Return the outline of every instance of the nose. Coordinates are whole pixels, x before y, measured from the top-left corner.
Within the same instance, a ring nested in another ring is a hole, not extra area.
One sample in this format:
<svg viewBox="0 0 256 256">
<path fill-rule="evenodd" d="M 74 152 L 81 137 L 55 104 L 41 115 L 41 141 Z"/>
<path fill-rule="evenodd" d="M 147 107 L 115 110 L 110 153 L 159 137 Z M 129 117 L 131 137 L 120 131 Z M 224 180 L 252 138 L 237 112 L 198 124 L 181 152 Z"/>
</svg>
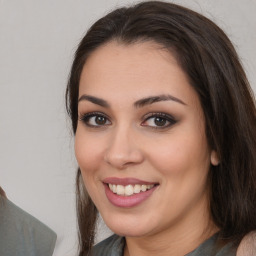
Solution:
<svg viewBox="0 0 256 256">
<path fill-rule="evenodd" d="M 140 147 L 138 136 L 135 136 L 134 132 L 131 131 L 127 129 L 120 128 L 113 131 L 113 132 L 112 136 L 111 136 L 109 144 L 105 152 L 104 159 L 108 164 L 115 168 L 120 170 L 125 169 L 130 166 L 131 166 L 142 163 L 143 161 L 143 155 L 142 151 Z"/>
</svg>

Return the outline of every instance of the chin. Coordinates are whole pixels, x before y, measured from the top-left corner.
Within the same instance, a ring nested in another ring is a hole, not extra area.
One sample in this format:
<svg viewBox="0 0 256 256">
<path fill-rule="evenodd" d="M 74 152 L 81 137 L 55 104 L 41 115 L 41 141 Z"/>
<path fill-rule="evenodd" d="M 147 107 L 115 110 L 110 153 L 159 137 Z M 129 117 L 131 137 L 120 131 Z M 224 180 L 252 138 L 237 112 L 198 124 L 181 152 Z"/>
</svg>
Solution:
<svg viewBox="0 0 256 256">
<path fill-rule="evenodd" d="M 127 237 L 142 237 L 146 235 L 147 233 L 143 230 L 140 229 L 136 229 L 132 228 L 127 225 L 128 226 L 122 227 L 109 227 L 114 233 L 120 236 Z"/>
<path fill-rule="evenodd" d="M 125 217 L 123 216 L 111 216 L 113 217 L 106 216 L 106 218 L 103 217 L 104 220 L 109 229 L 113 231 L 116 234 L 121 236 L 130 237 L 141 237 L 146 235 L 150 232 L 152 224 L 153 224 L 151 220 L 150 225 L 149 224 L 144 217 L 144 221 L 143 221 L 139 219 L 134 216 Z"/>
</svg>

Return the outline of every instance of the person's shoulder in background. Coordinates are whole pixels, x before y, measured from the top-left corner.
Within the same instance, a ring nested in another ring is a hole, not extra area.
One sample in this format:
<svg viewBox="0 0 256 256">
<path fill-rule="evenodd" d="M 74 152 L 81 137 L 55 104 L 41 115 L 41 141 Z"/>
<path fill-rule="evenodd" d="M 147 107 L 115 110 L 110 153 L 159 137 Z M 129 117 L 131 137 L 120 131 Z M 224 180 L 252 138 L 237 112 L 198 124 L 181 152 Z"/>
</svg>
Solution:
<svg viewBox="0 0 256 256">
<path fill-rule="evenodd" d="M 256 231 L 252 231 L 243 238 L 238 248 L 237 252 L 237 256 L 255 256 L 256 254 Z"/>
<path fill-rule="evenodd" d="M 14 204 L 1 194 L 0 196 L 0 255 L 3 256 L 51 256 L 53 253 L 57 237 L 56 233 L 44 224 L 31 215 L 26 212 Z"/>
</svg>

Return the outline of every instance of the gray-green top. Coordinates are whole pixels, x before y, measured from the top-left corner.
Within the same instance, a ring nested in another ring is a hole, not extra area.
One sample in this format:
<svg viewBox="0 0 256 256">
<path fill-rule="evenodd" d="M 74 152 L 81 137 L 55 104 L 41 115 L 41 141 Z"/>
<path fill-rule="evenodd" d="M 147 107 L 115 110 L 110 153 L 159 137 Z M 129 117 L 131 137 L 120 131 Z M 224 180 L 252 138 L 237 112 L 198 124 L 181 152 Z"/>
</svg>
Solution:
<svg viewBox="0 0 256 256">
<path fill-rule="evenodd" d="M 51 256 L 53 253 L 56 240 L 57 236 L 52 230 L 35 218 L 18 207 L 10 201 L 0 196 L 0 256 Z"/>
<path fill-rule="evenodd" d="M 232 247 L 232 243 L 229 243 L 224 246 L 218 246 L 217 243 L 218 234 L 216 234 L 210 238 L 203 243 L 197 248 L 193 251 L 185 255 L 186 256 L 235 256 L 236 254 L 236 248 Z M 112 236 L 104 240 L 95 246 L 94 245 L 93 252 L 93 256 L 123 256 L 123 252 L 125 243 L 125 239 L 122 237 L 115 235 Z"/>
</svg>

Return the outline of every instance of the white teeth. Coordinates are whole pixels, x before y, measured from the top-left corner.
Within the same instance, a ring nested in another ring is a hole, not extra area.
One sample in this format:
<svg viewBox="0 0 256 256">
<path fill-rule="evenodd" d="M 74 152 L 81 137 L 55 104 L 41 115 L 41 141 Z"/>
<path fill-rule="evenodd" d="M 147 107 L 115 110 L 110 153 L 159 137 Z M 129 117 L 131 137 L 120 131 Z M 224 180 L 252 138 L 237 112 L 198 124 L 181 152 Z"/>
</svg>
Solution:
<svg viewBox="0 0 256 256">
<path fill-rule="evenodd" d="M 134 187 L 134 193 L 140 193 L 141 189 L 141 186 L 136 184 Z"/>
<path fill-rule="evenodd" d="M 142 185 L 141 188 L 141 189 L 144 193 L 147 189 L 147 185 Z"/>
<path fill-rule="evenodd" d="M 116 193 L 119 195 L 124 195 L 125 193 L 125 187 L 121 185 L 117 185 L 116 188 Z"/>
<path fill-rule="evenodd" d="M 117 194 L 120 195 L 130 196 L 134 194 L 137 194 L 141 192 L 144 192 L 154 187 L 154 185 L 141 185 L 137 184 L 133 186 L 134 185 L 128 185 L 124 186 L 122 185 L 108 184 L 109 187 L 112 192 Z"/>
<path fill-rule="evenodd" d="M 132 195 L 134 193 L 133 190 L 134 192 L 133 187 L 132 185 L 128 185 L 126 186 L 125 187 L 125 191 L 124 189 L 125 193 L 124 194 L 128 196 Z"/>
</svg>

